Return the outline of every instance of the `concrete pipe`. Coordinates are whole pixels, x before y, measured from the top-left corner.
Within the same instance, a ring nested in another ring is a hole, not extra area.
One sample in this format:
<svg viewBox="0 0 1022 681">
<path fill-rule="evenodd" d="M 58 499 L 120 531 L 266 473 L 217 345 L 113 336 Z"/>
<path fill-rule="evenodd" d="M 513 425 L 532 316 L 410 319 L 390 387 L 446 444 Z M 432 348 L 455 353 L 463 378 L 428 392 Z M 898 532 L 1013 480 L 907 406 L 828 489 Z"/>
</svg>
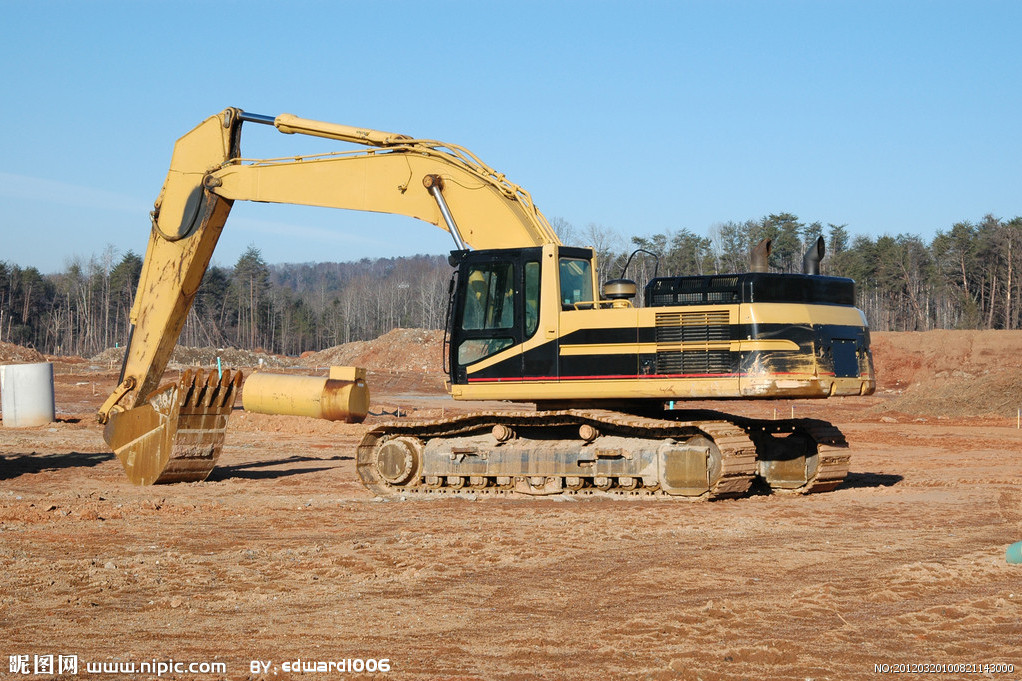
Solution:
<svg viewBox="0 0 1022 681">
<path fill-rule="evenodd" d="M 268 414 L 295 415 L 360 424 L 365 418 L 369 407 L 369 392 L 365 378 L 365 369 L 354 367 L 331 367 L 329 377 L 300 376 L 257 372 L 249 376 L 244 384 L 242 395 L 243 408 L 247 411 Z"/>
<path fill-rule="evenodd" d="M 0 404 L 3 414 L 4 427 L 30 427 L 52 423 L 55 419 L 55 410 L 53 368 L 52 363 L 38 363 L 0 366 Z"/>
</svg>

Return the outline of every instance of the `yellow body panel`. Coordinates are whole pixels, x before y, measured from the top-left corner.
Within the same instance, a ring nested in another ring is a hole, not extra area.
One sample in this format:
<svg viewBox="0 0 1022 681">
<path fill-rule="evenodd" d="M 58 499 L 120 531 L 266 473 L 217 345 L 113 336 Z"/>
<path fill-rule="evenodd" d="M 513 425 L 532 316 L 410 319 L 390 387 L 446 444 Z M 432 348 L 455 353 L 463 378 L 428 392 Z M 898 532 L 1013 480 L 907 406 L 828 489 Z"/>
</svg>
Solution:
<svg viewBox="0 0 1022 681">
<path fill-rule="evenodd" d="M 639 328 L 655 329 L 658 314 L 697 320 L 711 317 L 724 323 L 753 325 L 758 324 L 866 326 L 864 317 L 858 309 L 845 306 L 786 303 L 756 303 L 737 305 L 635 308 L 602 308 L 583 310 L 556 310 L 547 332 L 469 367 L 469 384 L 452 386 L 452 397 L 461 400 L 562 401 L 727 399 L 732 398 L 823 398 L 832 396 L 871 394 L 875 388 L 875 378 L 871 372 L 861 378 L 838 377 L 820 373 L 814 355 L 799 355 L 800 345 L 788 339 L 757 338 L 694 342 L 638 342 Z M 636 374 L 617 377 L 552 377 L 548 380 L 512 379 L 473 381 L 472 375 L 533 349 L 550 339 L 570 339 L 575 332 L 609 329 L 635 332 L 636 342 L 594 343 L 572 343 L 562 340 L 557 349 L 559 357 L 650 355 L 667 351 L 787 352 L 792 356 L 794 365 L 780 375 L 769 367 L 753 366 L 750 371 L 735 376 L 705 376 L 661 377 Z"/>
<path fill-rule="evenodd" d="M 801 304 L 795 303 L 754 303 L 740 306 L 739 322 L 743 324 L 780 324 L 793 325 L 804 324 L 827 325 L 841 325 L 866 327 L 867 323 L 864 314 L 857 308 L 846 306 Z"/>
<path fill-rule="evenodd" d="M 633 399 L 640 400 L 725 399 L 739 396 L 740 384 L 738 378 L 672 379 L 639 379 L 632 378 L 588 380 L 581 379 L 522 382 L 505 381 L 452 386 L 452 396 L 459 400 L 505 400 L 523 402 L 533 402 L 539 400 L 557 400 L 592 402 Z"/>
</svg>

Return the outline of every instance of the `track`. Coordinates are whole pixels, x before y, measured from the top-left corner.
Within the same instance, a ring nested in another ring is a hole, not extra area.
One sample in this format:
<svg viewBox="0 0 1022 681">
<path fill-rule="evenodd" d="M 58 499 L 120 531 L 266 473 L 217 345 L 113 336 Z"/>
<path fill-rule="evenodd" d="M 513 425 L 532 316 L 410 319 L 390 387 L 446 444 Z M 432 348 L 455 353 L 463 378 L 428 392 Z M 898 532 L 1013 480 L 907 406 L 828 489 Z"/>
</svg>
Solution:
<svg viewBox="0 0 1022 681">
<path fill-rule="evenodd" d="M 839 430 L 827 422 L 808 419 L 765 421 L 735 417 L 715 412 L 667 412 L 661 419 L 604 410 L 566 410 L 529 412 L 475 413 L 450 418 L 390 421 L 370 430 L 358 446 L 357 469 L 364 486 L 380 496 L 445 494 L 462 495 L 574 495 L 706 500 L 744 496 L 757 478 L 772 490 L 801 494 L 828 491 L 841 483 L 848 471 L 848 446 Z"/>
</svg>

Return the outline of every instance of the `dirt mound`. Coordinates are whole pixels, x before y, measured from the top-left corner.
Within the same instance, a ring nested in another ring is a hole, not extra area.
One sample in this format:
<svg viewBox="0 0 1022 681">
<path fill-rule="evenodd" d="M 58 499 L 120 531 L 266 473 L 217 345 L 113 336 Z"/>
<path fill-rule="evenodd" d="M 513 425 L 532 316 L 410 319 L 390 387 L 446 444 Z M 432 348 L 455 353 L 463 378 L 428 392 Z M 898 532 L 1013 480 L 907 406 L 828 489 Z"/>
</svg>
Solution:
<svg viewBox="0 0 1022 681">
<path fill-rule="evenodd" d="M 443 373 L 442 354 L 443 332 L 438 330 L 412 329 L 397 328 L 371 341 L 362 341 L 343 344 L 303 357 L 301 362 L 308 366 L 354 365 L 376 370 L 400 372 Z"/>
<path fill-rule="evenodd" d="M 298 366 L 298 360 L 295 358 L 232 348 L 196 347 L 176 346 L 168 366 L 172 369 L 180 369 L 190 367 L 216 367 L 218 356 L 224 368 L 249 368 L 262 366 L 279 368 Z M 125 348 L 109 348 L 91 358 L 92 362 L 102 365 L 113 365 L 120 366 L 123 360 Z"/>
<path fill-rule="evenodd" d="M 438 330 L 412 329 L 398 328 L 372 341 L 357 341 L 336 346 L 301 357 L 301 364 L 311 368 L 320 368 L 330 366 L 358 366 L 367 368 L 370 391 L 381 389 L 409 392 L 437 392 L 443 390 L 444 380 L 442 351 L 443 341 L 443 332 Z"/>
<path fill-rule="evenodd" d="M 14 364 L 35 363 L 46 362 L 46 357 L 37 351 L 33 349 L 6 342 L 0 342 L 0 364 Z"/>
<path fill-rule="evenodd" d="M 216 366 L 218 357 L 223 367 L 256 367 L 260 366 L 275 367 L 290 367 L 298 365 L 298 360 L 295 358 L 233 348 L 193 347 L 177 346 L 171 359 L 171 368 L 198 366 Z"/>
<path fill-rule="evenodd" d="M 1005 417 L 1015 416 L 1017 408 L 1022 407 L 1022 331 L 963 331 L 937 330 L 926 332 L 881 332 L 872 334 L 872 345 L 878 380 L 878 394 L 891 396 L 878 409 L 913 414 L 954 417 L 995 415 Z"/>
<path fill-rule="evenodd" d="M 395 329 L 376 339 L 347 343 L 304 355 L 300 358 L 281 356 L 232 348 L 195 347 L 177 346 L 167 368 L 182 369 L 188 367 L 214 367 L 219 356 L 224 367 L 251 369 L 255 368 L 284 369 L 291 370 L 304 369 L 311 373 L 320 373 L 328 366 L 357 366 L 367 368 L 370 390 L 384 389 L 393 391 L 434 393 L 443 391 L 444 379 L 442 360 L 443 331 L 422 329 Z M 120 367 L 124 355 L 124 348 L 109 348 L 89 360 L 99 366 Z"/>
</svg>

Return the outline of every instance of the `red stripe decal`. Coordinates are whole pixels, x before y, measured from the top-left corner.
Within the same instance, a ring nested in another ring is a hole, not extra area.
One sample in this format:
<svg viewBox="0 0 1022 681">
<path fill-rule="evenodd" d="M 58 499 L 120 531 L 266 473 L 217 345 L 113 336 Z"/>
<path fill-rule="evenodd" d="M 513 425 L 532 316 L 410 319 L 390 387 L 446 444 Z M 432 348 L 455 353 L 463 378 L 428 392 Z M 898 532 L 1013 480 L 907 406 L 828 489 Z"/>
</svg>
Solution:
<svg viewBox="0 0 1022 681">
<path fill-rule="evenodd" d="M 550 377 L 546 376 L 532 377 L 498 378 L 468 378 L 468 383 L 499 382 L 561 381 L 580 380 L 620 380 L 643 379 L 647 380 L 658 379 L 689 378 L 748 378 L 749 374 L 715 374 L 705 373 L 703 374 L 659 374 L 637 375 L 595 375 Z M 756 378 L 762 378 L 766 376 L 804 376 L 809 377 L 813 375 L 791 372 L 776 372 L 767 375 L 759 374 L 755 375 Z M 821 372 L 820 375 L 827 376 L 834 376 L 833 372 Z"/>
</svg>

